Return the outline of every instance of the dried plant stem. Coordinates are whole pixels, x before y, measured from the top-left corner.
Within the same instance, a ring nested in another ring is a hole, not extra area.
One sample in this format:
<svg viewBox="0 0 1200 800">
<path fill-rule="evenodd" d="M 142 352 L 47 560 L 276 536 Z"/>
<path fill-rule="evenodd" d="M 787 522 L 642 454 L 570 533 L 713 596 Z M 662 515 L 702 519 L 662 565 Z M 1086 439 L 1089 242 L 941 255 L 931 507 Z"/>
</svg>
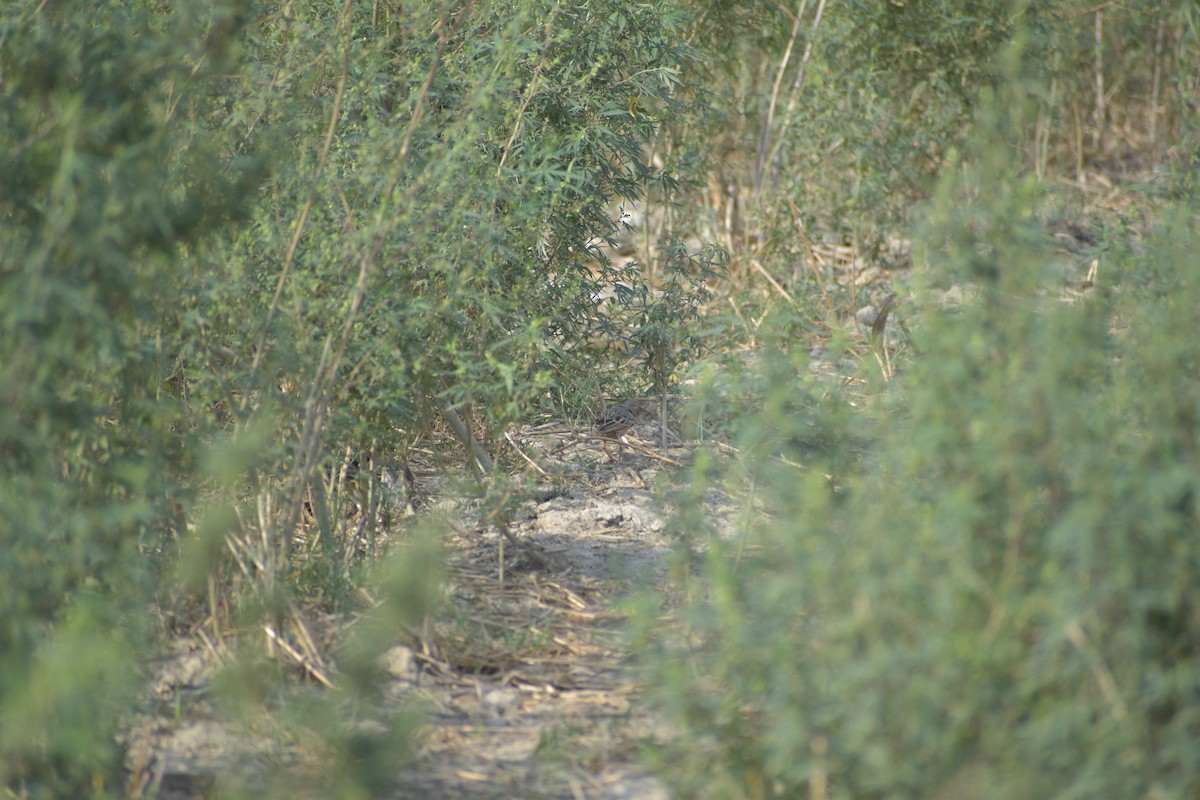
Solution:
<svg viewBox="0 0 1200 800">
<path fill-rule="evenodd" d="M 1086 660 L 1098 687 L 1109 706 L 1114 719 L 1123 720 L 1128 714 L 1127 706 L 1120 694 L 1114 677 L 1101 658 L 1099 653 L 1091 646 L 1085 632 L 1077 620 L 1073 620 L 1067 624 L 1064 632 L 1068 640 L 1079 650 Z"/>
<path fill-rule="evenodd" d="M 805 260 L 808 267 L 823 296 L 827 310 L 832 320 L 835 316 L 835 308 L 832 300 L 825 287 L 822 277 L 818 272 L 816 263 L 817 255 L 800 219 L 793 200 L 789 197 L 788 202 L 793 222 L 804 246 L 806 256 Z"/>
<path fill-rule="evenodd" d="M 761 135 L 758 157 L 754 179 L 755 194 L 761 193 L 762 178 L 767 162 L 768 145 L 781 83 L 790 60 L 792 51 L 799 32 L 802 18 L 807 4 L 807 0 L 801 0 L 795 16 L 789 40 L 776 72 L 766 118 Z"/>
<path fill-rule="evenodd" d="M 479 479 L 493 470 L 493 462 L 486 450 L 473 434 L 456 409 L 444 400 L 441 409 L 442 416 L 449 424 L 455 436 L 468 451 L 468 465 L 476 475 Z"/>
<path fill-rule="evenodd" d="M 1093 142 L 1093 147 L 1099 147 L 1103 134 L 1103 127 L 1106 114 L 1106 102 L 1103 69 L 1103 12 L 1098 9 L 1095 14 L 1094 31 L 1094 77 L 1096 89 L 1095 106 L 1095 123 L 1092 130 Z"/>
<path fill-rule="evenodd" d="M 504 147 L 502 155 L 497 165 L 495 176 L 499 178 L 507 161 L 512 147 L 520 131 L 523 120 L 530 101 L 539 92 L 542 71 L 547 61 L 544 55 L 539 61 L 536 67 L 517 113 L 517 118 L 512 131 Z M 548 41 L 551 37 L 553 23 L 560 6 L 555 5 L 548 16 L 546 23 L 546 34 Z"/>
<path fill-rule="evenodd" d="M 803 86 L 803 80 L 807 66 L 810 61 L 818 29 L 822 18 L 826 0 L 819 0 L 810 32 L 805 45 L 805 50 L 790 91 L 787 107 L 777 136 L 767 163 L 775 163 L 781 148 L 786 139 L 786 132 L 795 118 L 795 112 Z"/>
<path fill-rule="evenodd" d="M 1153 57 L 1153 70 L 1148 123 L 1149 139 L 1152 147 L 1156 149 L 1158 140 L 1157 131 L 1158 111 L 1161 92 L 1162 66 L 1165 35 L 1165 16 L 1160 6 L 1158 16 Z"/>
<path fill-rule="evenodd" d="M 762 265 L 757 258 L 751 258 L 751 265 L 755 270 L 762 275 L 775 290 L 795 308 L 798 307 L 794 299 L 778 282 Z"/>
<path fill-rule="evenodd" d="M 295 255 L 309 215 L 314 204 L 317 190 L 326 166 L 337 126 L 350 70 L 351 38 L 352 25 L 349 17 L 354 0 L 346 0 L 339 19 L 345 32 L 343 65 L 339 75 L 326 133 L 306 198 L 292 231 L 275 291 L 267 311 L 255 349 L 250 371 L 249 388 L 253 387 L 259 373 L 266 350 L 266 343 L 271 324 L 278 310 L 284 288 L 294 263 Z M 254 392 L 247 391 L 243 395 L 239 411 L 244 415 Z"/>
</svg>

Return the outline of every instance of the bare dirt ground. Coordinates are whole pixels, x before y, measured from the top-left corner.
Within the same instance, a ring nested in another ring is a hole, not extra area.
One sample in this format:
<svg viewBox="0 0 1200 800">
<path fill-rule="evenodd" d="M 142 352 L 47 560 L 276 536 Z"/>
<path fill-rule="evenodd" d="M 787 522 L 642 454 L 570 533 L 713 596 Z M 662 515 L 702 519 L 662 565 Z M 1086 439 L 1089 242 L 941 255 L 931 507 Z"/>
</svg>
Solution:
<svg viewBox="0 0 1200 800">
<path fill-rule="evenodd" d="M 499 534 L 464 530 L 452 538 L 452 573 L 458 602 L 469 609 L 476 626 L 474 639 L 449 656 L 417 653 L 417 669 L 407 676 L 415 694 L 434 708 L 423 740 L 421 761 L 404 777 L 410 796 L 445 798 L 666 798 L 666 792 L 640 764 L 639 743 L 661 731 L 661 725 L 639 702 L 639 685 L 625 664 L 620 617 L 613 604 L 622 594 L 660 581 L 670 544 L 650 489 L 658 469 L 629 454 L 622 465 L 597 466 L 572 491 L 534 505 L 513 532 L 547 562 L 540 565 L 527 555 L 510 556 L 502 584 L 498 574 Z M 509 642 L 514 634 L 535 639 L 513 647 Z"/>
<path fill-rule="evenodd" d="M 503 583 L 500 578 L 500 534 L 494 530 L 459 530 L 449 541 L 455 600 L 477 624 L 471 642 L 446 646 L 454 637 L 438 637 L 441 652 L 416 653 L 411 672 L 402 678 L 433 708 L 423 739 L 421 761 L 404 775 L 408 796 L 439 798 L 666 798 L 666 791 L 641 764 L 640 743 L 663 733 L 662 723 L 640 702 L 637 678 L 627 667 L 617 600 L 628 593 L 661 584 L 672 544 L 653 489 L 663 470 L 675 468 L 649 456 L 627 451 L 619 463 L 608 463 L 591 442 L 564 451 L 567 481 L 543 500 L 526 504 L 511 531 L 532 554 L 507 546 Z M 525 441 L 551 459 L 556 439 L 528 436 Z M 641 443 L 653 435 L 652 422 L 637 429 Z M 676 461 L 688 458 L 680 447 L 665 454 Z M 534 640 L 512 646 L 514 632 Z M 714 498 L 714 514 L 721 514 L 720 501 Z"/>
<path fill-rule="evenodd" d="M 654 421 L 644 421 L 629 434 L 634 445 L 612 464 L 594 437 L 581 437 L 568 429 L 524 431 L 518 439 L 522 449 L 557 475 L 522 506 L 509 528 L 516 542 L 503 538 L 495 527 L 456 523 L 446 538 L 449 610 L 418 635 L 396 643 L 381 660 L 388 679 L 386 695 L 399 708 L 419 707 L 427 713 L 418 738 L 418 760 L 402 769 L 397 790 L 382 796 L 401 798 L 606 798 L 618 800 L 667 798 L 666 790 L 641 762 L 642 743 L 667 734 L 665 726 L 640 699 L 642 688 L 627 662 L 620 599 L 630 593 L 662 586 L 672 544 L 654 485 L 689 458 L 687 447 L 675 447 L 664 454 L 650 443 L 658 429 Z M 208 796 L 231 774 L 254 783 L 288 754 L 220 723 L 207 686 L 223 658 L 222 647 L 202 639 L 180 640 L 156 667 L 151 689 L 158 712 L 141 717 L 130 734 L 130 796 L 189 798 Z M 454 502 L 439 498 L 441 480 L 432 469 L 421 486 L 430 504 L 453 508 Z M 327 640 L 337 637 L 338 622 L 312 620 L 313 638 Z M 725 517 L 730 504 L 715 494 L 710 501 L 712 516 Z"/>
</svg>

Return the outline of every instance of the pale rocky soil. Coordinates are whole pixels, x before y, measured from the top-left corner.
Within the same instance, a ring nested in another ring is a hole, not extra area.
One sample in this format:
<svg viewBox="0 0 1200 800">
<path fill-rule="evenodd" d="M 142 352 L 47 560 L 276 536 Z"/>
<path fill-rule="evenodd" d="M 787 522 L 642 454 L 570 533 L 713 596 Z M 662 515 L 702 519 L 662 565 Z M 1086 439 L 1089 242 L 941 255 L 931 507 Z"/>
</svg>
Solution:
<svg viewBox="0 0 1200 800">
<path fill-rule="evenodd" d="M 416 763 L 402 767 L 394 798 L 592 798 L 657 800 L 668 797 L 666 789 L 641 763 L 642 744 L 670 733 L 641 699 L 642 690 L 625 652 L 621 598 L 638 591 L 662 587 L 673 544 L 654 486 L 681 467 L 655 457 L 656 423 L 647 420 L 629 435 L 641 453 L 627 449 L 620 463 L 609 463 L 597 442 L 564 429 L 524 431 L 518 442 L 524 451 L 558 476 L 522 506 L 509 527 L 519 546 L 505 541 L 503 581 L 500 572 L 501 537 L 496 528 L 454 524 L 445 542 L 449 558 L 447 596 L 457 621 L 435 621 L 421 636 L 400 638 L 381 662 L 389 679 L 385 695 L 399 707 L 421 707 L 426 713 Z M 203 635 L 180 639 L 156 666 L 150 691 L 157 713 L 143 715 L 130 733 L 131 795 L 183 799 L 210 796 L 230 776 L 260 785 L 271 767 L 290 760 L 270 735 L 255 736 L 223 724 L 209 695 L 209 682 L 227 652 L 221 644 Z M 338 621 L 312 619 L 309 626 L 318 650 L 337 651 Z M 426 479 L 414 463 L 428 504 L 450 509 L 454 504 L 438 497 L 445 484 L 432 470 Z M 709 510 L 715 520 L 731 515 L 731 503 L 714 493 Z M 689 459 L 688 447 L 673 447 L 666 456 L 681 463 Z"/>
</svg>

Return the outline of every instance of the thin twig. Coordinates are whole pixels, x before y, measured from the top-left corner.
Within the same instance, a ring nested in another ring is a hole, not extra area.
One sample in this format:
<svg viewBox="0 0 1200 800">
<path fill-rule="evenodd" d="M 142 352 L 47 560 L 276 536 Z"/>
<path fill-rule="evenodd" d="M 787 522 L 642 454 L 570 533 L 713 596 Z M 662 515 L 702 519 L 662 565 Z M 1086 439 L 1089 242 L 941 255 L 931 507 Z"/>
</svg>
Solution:
<svg viewBox="0 0 1200 800">
<path fill-rule="evenodd" d="M 835 316 L 835 308 L 832 300 L 825 287 L 822 277 L 817 271 L 816 263 L 817 255 L 811 241 L 808 236 L 801 221 L 793 200 L 789 196 L 788 201 L 793 221 L 806 252 L 806 263 L 823 296 L 831 321 Z"/>
<path fill-rule="evenodd" d="M 517 113 L 517 118 L 512 131 L 505 145 L 503 152 L 496 169 L 496 177 L 499 178 L 506 162 L 512 146 L 518 135 L 528 106 L 533 97 L 537 94 L 543 68 L 547 62 L 544 53 L 534 70 L 532 78 Z M 546 24 L 547 38 L 550 37 L 553 21 L 560 6 L 555 5 L 548 17 Z"/>
<path fill-rule="evenodd" d="M 1096 10 L 1094 24 L 1094 78 L 1096 86 L 1096 96 L 1095 101 L 1096 111 L 1095 124 L 1093 128 L 1093 146 L 1098 147 L 1102 136 L 1106 113 L 1106 100 L 1104 84 L 1103 35 L 1103 15 L 1101 10 Z"/>
<path fill-rule="evenodd" d="M 510 431 L 504 431 L 504 437 L 513 448 L 515 452 L 535 470 L 544 477 L 548 478 L 552 477 L 543 469 L 523 452 L 512 436 Z"/>
<path fill-rule="evenodd" d="M 502 535 L 500 546 L 500 568 L 501 580 L 503 580 L 503 540 L 507 539 L 518 551 L 528 556 L 542 568 L 549 566 L 545 558 L 530 547 L 524 544 L 513 535 L 509 529 L 504 513 L 504 508 L 511 496 L 512 490 L 508 489 L 505 495 L 495 505 L 491 512 L 486 515 L 482 521 L 484 525 L 494 524 Z"/>
<path fill-rule="evenodd" d="M 351 34 L 350 11 L 354 0 L 346 0 L 338 22 L 345 27 L 343 65 L 335 93 L 326 133 L 306 198 L 292 232 L 275 291 L 254 350 L 254 355 L 250 370 L 249 387 L 254 386 L 266 352 L 266 342 L 273 319 L 278 310 L 284 287 L 293 266 L 296 252 L 310 213 L 315 201 L 316 193 L 326 166 L 337 126 L 350 68 L 350 56 Z M 249 405 L 253 392 L 245 391 L 239 409 L 239 414 L 244 414 Z"/>
<path fill-rule="evenodd" d="M 764 277 L 775 290 L 795 308 L 799 308 L 796 302 L 791 296 L 762 265 L 757 258 L 751 258 L 751 266 Z"/>
<path fill-rule="evenodd" d="M 626 441 L 622 443 L 624 448 L 643 456 L 655 460 L 674 466 L 681 466 L 680 462 L 669 457 L 654 451 Z M 611 440 L 601 436 L 587 437 L 592 440 L 607 441 L 611 442 Z"/>
<path fill-rule="evenodd" d="M 1111 671 L 1107 668 L 1096 651 L 1090 645 L 1085 632 L 1077 620 L 1073 620 L 1067 624 L 1064 631 L 1068 639 L 1083 655 L 1103 696 L 1108 703 L 1113 716 L 1117 720 L 1123 720 L 1127 715 L 1127 706 L 1119 692 Z"/>
<path fill-rule="evenodd" d="M 758 158 L 754 179 L 754 185 L 756 194 L 760 193 L 762 178 L 767 162 L 768 144 L 780 87 L 796 40 L 798 36 L 802 17 L 808 0 L 801 0 L 795 17 L 792 30 L 780 64 L 777 68 L 768 109 L 767 117 L 764 123 L 759 149 Z"/>
<path fill-rule="evenodd" d="M 314 665 L 293 647 L 270 625 L 265 625 L 264 630 L 269 640 L 275 644 L 308 672 L 313 677 L 328 688 L 333 689 L 333 684 L 321 669 Z"/>
<path fill-rule="evenodd" d="M 490 456 L 464 422 L 456 409 L 446 401 L 443 401 L 441 409 L 442 416 L 449 423 L 454 434 L 468 451 L 467 462 L 479 479 L 493 471 L 494 465 Z"/>
<path fill-rule="evenodd" d="M 774 164 L 783 145 L 786 140 L 786 132 L 795 117 L 795 111 L 802 88 L 804 74 L 810 60 L 815 40 L 825 5 L 825 0 L 819 0 L 809 37 L 806 43 L 804 54 L 791 90 L 787 107 L 779 133 L 775 141 L 768 163 Z"/>
</svg>

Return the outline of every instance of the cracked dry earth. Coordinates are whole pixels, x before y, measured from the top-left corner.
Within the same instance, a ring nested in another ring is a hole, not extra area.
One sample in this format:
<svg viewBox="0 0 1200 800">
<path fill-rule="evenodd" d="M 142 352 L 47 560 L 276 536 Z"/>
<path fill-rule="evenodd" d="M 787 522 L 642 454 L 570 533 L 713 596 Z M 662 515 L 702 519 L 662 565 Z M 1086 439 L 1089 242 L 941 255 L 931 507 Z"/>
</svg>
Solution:
<svg viewBox="0 0 1200 800">
<path fill-rule="evenodd" d="M 662 584 L 671 544 L 653 488 L 669 465 L 650 451 L 626 452 L 620 463 L 606 463 L 594 443 L 563 446 L 562 439 L 534 433 L 521 439 L 522 448 L 547 466 L 557 461 L 567 479 L 524 506 L 509 527 L 519 546 L 505 542 L 503 578 L 500 573 L 501 536 L 495 528 L 455 527 L 447 536 L 449 615 L 442 614 L 417 640 L 399 641 L 385 655 L 382 666 L 390 679 L 386 694 L 399 708 L 417 705 L 426 711 L 415 762 L 401 768 L 399 782 L 387 798 L 589 798 L 613 800 L 656 800 L 669 797 L 663 785 L 641 764 L 642 743 L 667 735 L 668 729 L 640 699 L 639 679 L 626 665 L 619 600 L 623 595 Z M 192 710 L 174 718 L 166 713 L 144 717 L 130 736 L 131 795 L 176 799 L 209 796 L 225 775 L 240 775 L 254 785 L 267 765 L 288 759 L 270 747 L 228 730 L 201 711 L 211 700 L 181 701 Z M 160 709 L 193 694 L 203 699 L 221 649 L 209 643 L 183 642 L 162 661 L 154 687 Z M 337 623 L 313 620 L 314 637 L 336 651 Z M 713 517 L 728 518 L 729 502 L 714 495 L 709 501 Z M 666 454 L 677 461 L 688 458 L 684 447 Z M 437 487 L 430 486 L 429 496 L 437 503 Z"/>
</svg>

